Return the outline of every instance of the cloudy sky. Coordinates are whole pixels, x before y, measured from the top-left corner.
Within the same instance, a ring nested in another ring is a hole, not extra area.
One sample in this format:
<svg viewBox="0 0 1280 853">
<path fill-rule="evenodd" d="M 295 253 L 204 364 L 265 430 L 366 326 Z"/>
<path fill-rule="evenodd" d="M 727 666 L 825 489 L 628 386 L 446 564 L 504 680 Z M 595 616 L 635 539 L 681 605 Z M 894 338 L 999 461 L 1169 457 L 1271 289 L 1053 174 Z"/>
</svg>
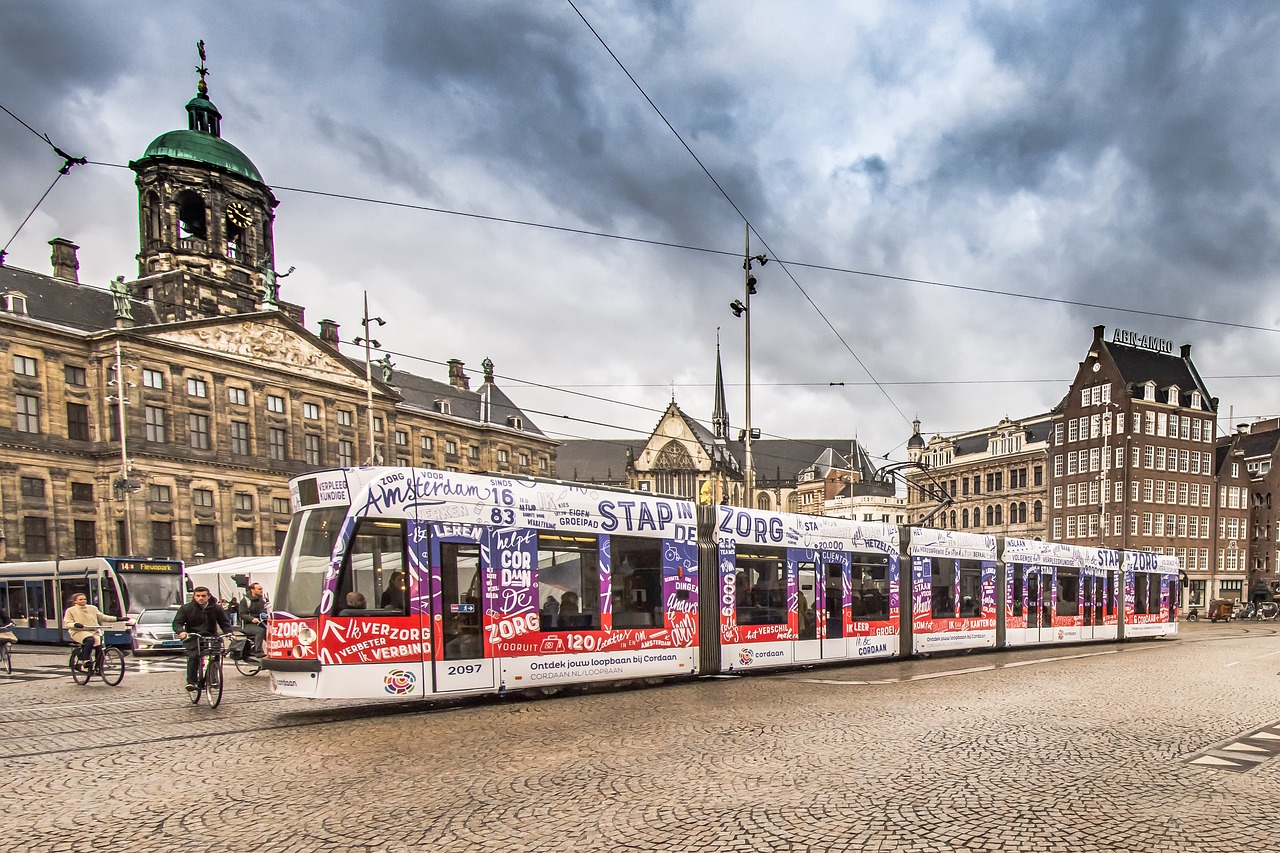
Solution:
<svg viewBox="0 0 1280 853">
<path fill-rule="evenodd" d="M 348 341 L 360 334 L 361 293 L 389 324 L 376 335 L 400 368 L 444 380 L 446 359 L 494 360 L 500 383 L 544 431 L 561 438 L 647 435 L 672 393 L 685 412 L 709 421 L 718 333 L 733 426 L 744 425 L 744 325 L 727 307 L 744 292 L 741 256 L 748 221 L 752 252 L 770 256 L 751 304 L 752 423 L 767 435 L 788 438 L 858 436 L 871 452 L 900 458 L 915 416 L 927 434 L 959 431 L 1047 410 L 1062 397 L 1098 323 L 1189 344 L 1225 421 L 1279 413 L 1280 215 L 1280 8 L 1269 2 L 685 2 L 514 0 L 340 4 L 331 2 L 6 3 L 0 11 L 0 104 L 69 153 L 95 161 L 63 177 L 9 247 L 9 265 L 48 272 L 51 237 L 79 243 L 82 282 L 137 276 L 136 194 L 128 164 L 162 131 L 186 126 L 185 102 L 195 94 L 196 40 L 207 43 L 210 95 L 223 114 L 222 135 L 250 157 L 281 200 L 276 219 L 277 267 L 297 266 L 281 297 L 305 305 L 310 329 L 331 317 Z M 54 178 L 62 160 L 21 123 L 0 112 L 0 245 L 8 241 Z"/>
</svg>

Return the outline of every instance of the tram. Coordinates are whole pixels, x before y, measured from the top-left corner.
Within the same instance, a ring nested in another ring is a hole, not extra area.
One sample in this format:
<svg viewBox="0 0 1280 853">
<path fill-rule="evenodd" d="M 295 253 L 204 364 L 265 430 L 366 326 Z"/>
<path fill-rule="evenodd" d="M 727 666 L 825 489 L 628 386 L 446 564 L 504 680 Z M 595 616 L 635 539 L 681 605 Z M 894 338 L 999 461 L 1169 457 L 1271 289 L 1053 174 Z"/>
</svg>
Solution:
<svg viewBox="0 0 1280 853">
<path fill-rule="evenodd" d="M 290 482 L 294 516 L 285 543 L 265 651 L 273 692 L 315 698 L 435 697 L 563 687 L 593 682 L 695 676 L 1055 642 L 1084 642 L 1177 634 L 1178 564 L 1174 557 L 725 506 L 705 506 L 677 498 L 556 481 L 476 475 L 400 467 L 343 469 L 305 475 Z"/>
<path fill-rule="evenodd" d="M 9 613 L 15 625 L 14 632 L 21 642 L 55 643 L 68 639 L 61 627 L 62 614 L 74 595 L 82 593 L 105 614 L 115 616 L 136 616 L 143 610 L 183 603 L 183 565 L 181 561 L 123 557 L 91 557 L 45 561 L 0 563 L 0 603 Z M 106 642 L 111 645 L 131 645 L 128 629 L 106 631 Z"/>
</svg>

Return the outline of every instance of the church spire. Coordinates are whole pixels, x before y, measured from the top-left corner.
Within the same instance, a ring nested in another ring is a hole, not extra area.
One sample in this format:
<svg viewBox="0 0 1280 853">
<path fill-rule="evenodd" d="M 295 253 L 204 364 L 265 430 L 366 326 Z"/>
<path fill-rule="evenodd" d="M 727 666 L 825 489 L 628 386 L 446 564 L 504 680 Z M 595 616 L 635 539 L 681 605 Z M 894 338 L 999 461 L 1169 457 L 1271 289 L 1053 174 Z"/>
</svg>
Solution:
<svg viewBox="0 0 1280 853">
<path fill-rule="evenodd" d="M 726 406 L 720 354 L 719 331 L 717 327 L 716 360 L 715 397 L 712 418 L 714 436 L 718 439 L 728 440 L 730 428 L 728 411 Z"/>
</svg>

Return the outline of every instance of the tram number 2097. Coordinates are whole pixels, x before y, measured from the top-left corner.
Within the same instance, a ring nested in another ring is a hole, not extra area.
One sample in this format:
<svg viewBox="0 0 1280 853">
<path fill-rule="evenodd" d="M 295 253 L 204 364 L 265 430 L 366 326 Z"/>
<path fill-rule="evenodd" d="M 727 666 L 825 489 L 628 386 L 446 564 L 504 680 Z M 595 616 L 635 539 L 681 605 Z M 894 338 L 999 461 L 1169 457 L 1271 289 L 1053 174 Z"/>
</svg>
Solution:
<svg viewBox="0 0 1280 853">
<path fill-rule="evenodd" d="M 482 665 L 477 663 L 475 664 L 451 665 L 447 668 L 447 674 L 451 676 L 456 675 L 462 675 L 479 673 L 482 669 Z"/>
</svg>

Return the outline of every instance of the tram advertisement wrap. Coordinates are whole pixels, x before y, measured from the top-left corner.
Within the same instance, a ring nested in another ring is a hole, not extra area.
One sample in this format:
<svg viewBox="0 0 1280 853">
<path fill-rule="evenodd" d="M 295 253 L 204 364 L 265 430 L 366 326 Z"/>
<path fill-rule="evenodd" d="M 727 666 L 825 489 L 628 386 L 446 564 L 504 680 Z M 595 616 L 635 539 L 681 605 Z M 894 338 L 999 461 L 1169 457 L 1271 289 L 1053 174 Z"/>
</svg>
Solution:
<svg viewBox="0 0 1280 853">
<path fill-rule="evenodd" d="M 316 659 L 317 655 L 317 619 L 288 619 L 277 616 L 268 621 L 266 636 L 264 642 L 264 652 L 268 658 Z"/>
<path fill-rule="evenodd" d="M 323 664 L 387 663 L 420 662 L 424 656 L 424 642 L 429 641 L 429 636 L 424 637 L 419 618 L 415 616 L 373 618 L 325 619 L 321 632 L 319 657 Z"/>
<path fill-rule="evenodd" d="M 518 658 L 502 661 L 502 675 L 505 683 L 524 682 L 534 686 L 589 681 L 643 677 L 652 677 L 690 673 L 693 665 L 693 652 L 687 649 L 657 649 L 650 651 L 612 651 L 582 656 L 545 656 L 534 659 Z"/>
</svg>

